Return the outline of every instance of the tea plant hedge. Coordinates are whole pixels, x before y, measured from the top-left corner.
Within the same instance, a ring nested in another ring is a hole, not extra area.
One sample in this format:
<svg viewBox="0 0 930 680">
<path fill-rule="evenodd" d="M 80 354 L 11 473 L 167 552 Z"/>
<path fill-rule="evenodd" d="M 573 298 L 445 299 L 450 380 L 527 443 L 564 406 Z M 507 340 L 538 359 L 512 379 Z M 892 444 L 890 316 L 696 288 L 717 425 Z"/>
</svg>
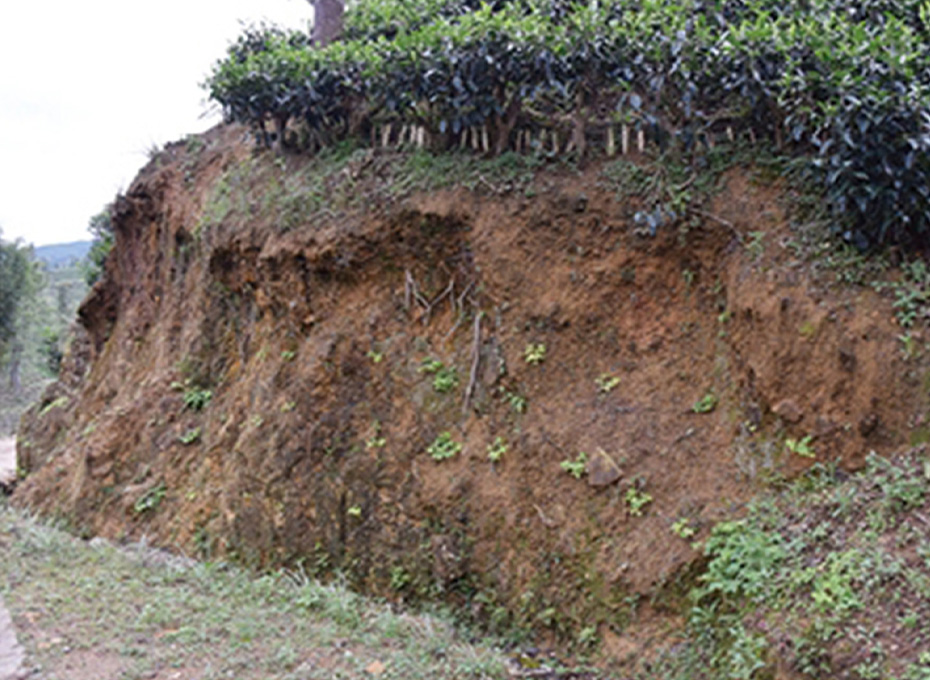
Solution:
<svg viewBox="0 0 930 680">
<path fill-rule="evenodd" d="M 214 68 L 205 86 L 229 119 L 250 124 L 265 135 L 296 122 L 315 145 L 351 134 L 366 134 L 376 143 L 413 143 L 439 150 L 468 145 L 493 155 L 508 150 L 573 150 L 582 155 L 594 145 L 610 153 L 649 142 L 697 156 L 716 143 L 736 136 L 769 143 L 804 160 L 850 240 L 863 247 L 885 244 L 926 242 L 930 233 L 930 12 L 929 0 L 534 0 L 360 0 L 347 11 L 345 40 L 315 51 L 304 34 L 268 28 L 248 29 Z"/>
</svg>

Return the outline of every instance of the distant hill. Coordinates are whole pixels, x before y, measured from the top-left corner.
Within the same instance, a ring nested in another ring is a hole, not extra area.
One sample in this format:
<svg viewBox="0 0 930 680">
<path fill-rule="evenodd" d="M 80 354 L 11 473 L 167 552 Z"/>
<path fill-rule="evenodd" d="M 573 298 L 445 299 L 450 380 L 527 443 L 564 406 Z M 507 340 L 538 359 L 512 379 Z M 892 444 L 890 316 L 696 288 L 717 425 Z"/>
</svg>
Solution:
<svg viewBox="0 0 930 680">
<path fill-rule="evenodd" d="M 92 243 L 90 240 L 34 247 L 35 258 L 47 264 L 49 268 L 56 268 L 71 265 L 81 260 L 87 255 Z"/>
</svg>

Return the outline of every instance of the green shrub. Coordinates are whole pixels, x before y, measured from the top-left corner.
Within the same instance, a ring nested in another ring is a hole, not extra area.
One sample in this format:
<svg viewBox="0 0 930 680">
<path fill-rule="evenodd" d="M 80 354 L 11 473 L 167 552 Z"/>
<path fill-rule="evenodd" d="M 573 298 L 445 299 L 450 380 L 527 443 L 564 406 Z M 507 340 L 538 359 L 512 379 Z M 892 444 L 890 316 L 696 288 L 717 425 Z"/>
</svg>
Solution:
<svg viewBox="0 0 930 680">
<path fill-rule="evenodd" d="M 205 86 L 229 118 L 253 125 L 260 139 L 270 140 L 265 121 L 301 121 L 320 144 L 372 125 L 393 124 L 393 138 L 403 125 L 423 127 L 433 148 L 448 149 L 462 144 L 465 131 L 482 127 L 482 147 L 499 154 L 509 148 L 518 133 L 532 133 L 535 150 L 544 151 L 553 131 L 583 146 L 587 136 L 603 143 L 607 125 L 624 123 L 664 149 L 673 145 L 690 154 L 703 155 L 716 139 L 738 136 L 768 142 L 807 159 L 800 167 L 822 188 L 836 217 L 836 230 L 858 246 L 925 239 L 930 228 L 930 68 L 927 11 L 920 1 L 854 3 L 850 0 L 761 0 L 757 2 L 677 0 L 637 3 L 627 0 L 603 0 L 596 4 L 541 0 L 482 3 L 459 0 L 368 0 L 348 8 L 345 39 L 320 50 L 311 49 L 306 34 L 266 28 L 249 28 L 214 68 Z M 641 214 L 659 224 L 675 214 L 651 209 Z"/>
</svg>

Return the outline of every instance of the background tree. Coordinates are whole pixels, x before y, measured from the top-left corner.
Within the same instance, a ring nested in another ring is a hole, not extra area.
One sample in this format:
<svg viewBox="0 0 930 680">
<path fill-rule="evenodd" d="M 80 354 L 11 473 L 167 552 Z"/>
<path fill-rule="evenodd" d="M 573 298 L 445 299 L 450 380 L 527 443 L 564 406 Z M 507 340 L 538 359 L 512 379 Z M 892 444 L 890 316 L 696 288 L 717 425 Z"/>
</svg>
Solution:
<svg viewBox="0 0 930 680">
<path fill-rule="evenodd" d="M 92 286 L 102 275 L 105 261 L 114 244 L 114 236 L 109 208 L 107 208 L 91 218 L 88 225 L 88 229 L 94 238 L 85 264 L 84 275 L 87 285 Z"/>
<path fill-rule="evenodd" d="M 308 0 L 314 8 L 314 22 L 312 34 L 312 43 L 319 47 L 324 47 L 335 41 L 342 35 L 344 24 L 344 17 L 345 5 L 344 0 Z"/>
<path fill-rule="evenodd" d="M 6 242 L 2 240 L 2 232 L 0 232 L 0 366 L 7 364 L 15 352 L 17 324 L 21 307 L 25 299 L 34 294 L 38 277 L 33 264 L 30 250 L 18 242 Z"/>
</svg>

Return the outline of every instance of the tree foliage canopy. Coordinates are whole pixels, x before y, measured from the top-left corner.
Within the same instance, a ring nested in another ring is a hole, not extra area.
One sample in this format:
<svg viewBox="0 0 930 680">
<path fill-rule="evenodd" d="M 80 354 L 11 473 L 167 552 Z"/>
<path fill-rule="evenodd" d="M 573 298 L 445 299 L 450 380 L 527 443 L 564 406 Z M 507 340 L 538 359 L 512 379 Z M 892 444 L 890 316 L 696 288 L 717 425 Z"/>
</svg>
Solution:
<svg viewBox="0 0 930 680">
<path fill-rule="evenodd" d="M 29 248 L 17 242 L 6 242 L 0 239 L 0 363 L 2 363 L 9 345 L 16 333 L 16 325 L 20 304 L 33 293 L 39 279 Z"/>
<path fill-rule="evenodd" d="M 359 0 L 346 12 L 344 40 L 320 50 L 310 49 L 307 35 L 270 28 L 248 29 L 215 67 L 205 86 L 231 119 L 263 128 L 267 121 L 297 121 L 330 140 L 373 125 L 418 125 L 427 131 L 434 148 L 458 145 L 464 130 L 481 126 L 493 152 L 502 152 L 521 134 L 551 131 L 570 134 L 582 151 L 587 138 L 603 140 L 606 128 L 625 124 L 661 146 L 673 144 L 696 155 L 725 133 L 766 141 L 809 161 L 807 167 L 823 188 L 847 238 L 862 246 L 928 241 L 930 221 L 930 2 L 917 0 L 600 0 L 593 3 L 564 0 Z"/>
</svg>

